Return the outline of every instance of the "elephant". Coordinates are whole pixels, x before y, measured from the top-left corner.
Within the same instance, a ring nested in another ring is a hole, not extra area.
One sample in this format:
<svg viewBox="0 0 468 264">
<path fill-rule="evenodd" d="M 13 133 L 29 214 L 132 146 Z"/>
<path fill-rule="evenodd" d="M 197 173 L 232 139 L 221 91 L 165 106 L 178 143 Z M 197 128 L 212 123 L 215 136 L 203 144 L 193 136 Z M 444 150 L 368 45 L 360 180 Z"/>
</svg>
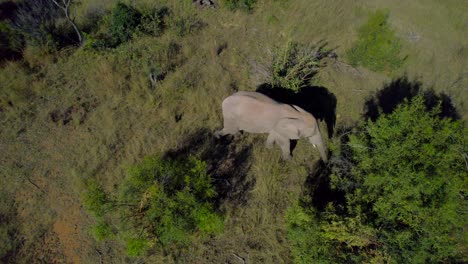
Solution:
<svg viewBox="0 0 468 264">
<path fill-rule="evenodd" d="M 314 116 L 296 105 L 284 104 L 278 102 L 258 92 L 240 91 L 224 99 L 222 103 L 222 112 L 224 121 L 224 125 L 223 129 L 215 132 L 214 136 L 218 138 L 229 134 L 233 135 L 241 131 L 252 133 L 269 133 L 266 143 L 267 148 L 271 148 L 276 142 L 282 150 L 282 158 L 289 161 L 292 157 L 290 150 L 290 140 L 296 140 L 300 138 L 308 138 L 313 145 L 318 148 L 323 161 L 327 163 L 327 156 L 317 121 Z"/>
</svg>

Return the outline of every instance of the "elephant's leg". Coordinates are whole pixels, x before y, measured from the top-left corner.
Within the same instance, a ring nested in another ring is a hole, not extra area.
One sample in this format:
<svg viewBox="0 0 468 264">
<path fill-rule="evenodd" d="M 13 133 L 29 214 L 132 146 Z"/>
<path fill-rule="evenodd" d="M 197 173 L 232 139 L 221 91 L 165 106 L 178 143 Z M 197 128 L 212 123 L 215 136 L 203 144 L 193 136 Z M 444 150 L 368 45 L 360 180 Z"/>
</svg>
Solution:
<svg viewBox="0 0 468 264">
<path fill-rule="evenodd" d="M 275 143 L 277 135 L 276 134 L 274 131 L 271 131 L 269 134 L 265 144 L 268 149 L 271 149 L 272 148 L 274 143 Z"/>
<path fill-rule="evenodd" d="M 225 116 L 224 121 L 224 128 L 221 130 L 215 132 L 214 135 L 217 138 L 230 134 L 233 135 L 239 132 L 239 130 L 236 123 L 234 119 L 226 118 Z"/>
<path fill-rule="evenodd" d="M 290 153 L 290 140 L 287 138 L 281 136 L 277 136 L 275 140 L 276 142 L 280 147 L 282 151 L 282 156 L 284 160 L 290 160 L 292 159 L 292 155 Z"/>
</svg>

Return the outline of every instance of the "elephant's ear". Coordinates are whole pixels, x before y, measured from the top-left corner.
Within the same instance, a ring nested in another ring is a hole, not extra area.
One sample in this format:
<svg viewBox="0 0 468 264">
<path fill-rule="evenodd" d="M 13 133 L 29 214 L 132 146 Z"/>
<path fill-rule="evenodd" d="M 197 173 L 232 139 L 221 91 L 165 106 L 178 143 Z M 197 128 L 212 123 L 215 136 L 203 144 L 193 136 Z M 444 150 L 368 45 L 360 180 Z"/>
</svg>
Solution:
<svg viewBox="0 0 468 264">
<path fill-rule="evenodd" d="M 279 134 L 290 139 L 299 139 L 302 135 L 301 131 L 304 126 L 304 122 L 302 119 L 294 118 L 281 118 L 277 123 L 275 126 L 274 130 Z"/>
</svg>

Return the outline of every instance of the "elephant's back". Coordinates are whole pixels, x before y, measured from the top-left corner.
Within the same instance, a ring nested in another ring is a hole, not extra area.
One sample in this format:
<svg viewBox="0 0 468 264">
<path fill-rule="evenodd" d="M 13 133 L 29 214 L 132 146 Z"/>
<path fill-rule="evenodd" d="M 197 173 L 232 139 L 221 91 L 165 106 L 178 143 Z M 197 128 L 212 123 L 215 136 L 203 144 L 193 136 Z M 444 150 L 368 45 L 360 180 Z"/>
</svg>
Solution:
<svg viewBox="0 0 468 264">
<path fill-rule="evenodd" d="M 278 119 L 280 110 L 279 105 L 276 101 L 262 100 L 248 94 L 240 93 L 242 94 L 237 93 L 226 98 L 223 102 L 223 112 L 226 117 L 236 120 L 238 128 L 247 132 L 258 133 L 266 133 L 270 131 Z"/>
<path fill-rule="evenodd" d="M 271 104 L 279 104 L 278 102 L 265 95 L 261 93 L 249 91 L 239 91 L 234 94 L 231 96 L 235 96 L 248 97 L 261 102 Z"/>
</svg>

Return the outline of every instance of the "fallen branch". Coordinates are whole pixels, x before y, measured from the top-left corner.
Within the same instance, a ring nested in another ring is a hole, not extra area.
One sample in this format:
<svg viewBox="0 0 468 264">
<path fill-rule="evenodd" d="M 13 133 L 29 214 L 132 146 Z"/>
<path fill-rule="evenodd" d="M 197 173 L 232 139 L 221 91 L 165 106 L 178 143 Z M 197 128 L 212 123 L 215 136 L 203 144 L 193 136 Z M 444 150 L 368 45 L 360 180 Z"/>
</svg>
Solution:
<svg viewBox="0 0 468 264">
<path fill-rule="evenodd" d="M 236 253 L 232 253 L 233 255 L 241 261 L 242 261 L 243 264 L 245 264 L 245 259 L 241 257 L 237 254 Z"/>
<path fill-rule="evenodd" d="M 28 181 L 29 182 L 39 190 L 43 193 L 47 193 L 45 191 L 36 184 L 30 180 L 30 179 L 26 177 L 26 178 Z"/>
</svg>

